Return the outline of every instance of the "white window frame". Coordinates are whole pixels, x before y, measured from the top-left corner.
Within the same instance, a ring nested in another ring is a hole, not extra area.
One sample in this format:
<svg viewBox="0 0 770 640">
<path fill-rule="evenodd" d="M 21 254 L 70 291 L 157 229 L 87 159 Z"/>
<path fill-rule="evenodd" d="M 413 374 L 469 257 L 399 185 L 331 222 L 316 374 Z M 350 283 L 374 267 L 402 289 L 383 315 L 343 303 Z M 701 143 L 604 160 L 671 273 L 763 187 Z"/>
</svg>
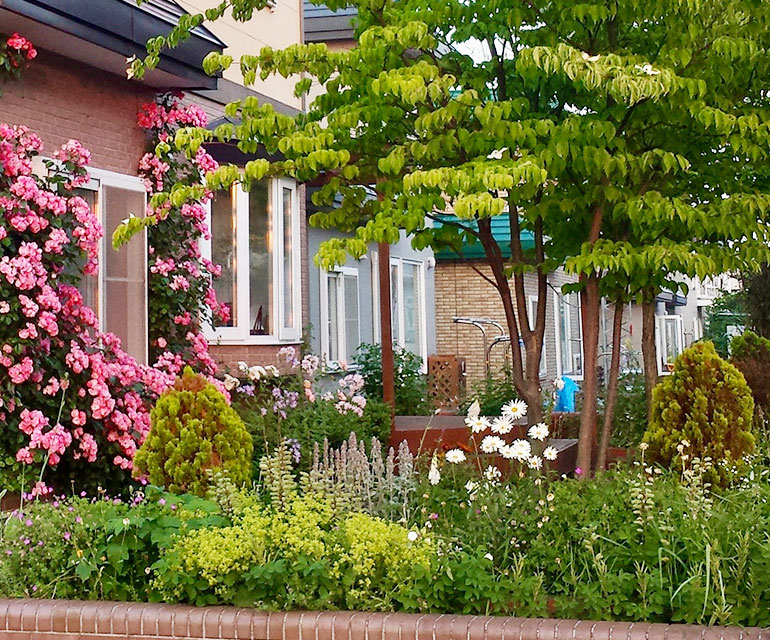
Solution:
<svg viewBox="0 0 770 640">
<path fill-rule="evenodd" d="M 527 299 L 528 305 L 528 322 L 530 330 L 534 331 L 537 317 L 537 309 L 538 295 L 529 295 Z M 542 345 L 541 356 L 539 366 L 539 377 L 544 378 L 548 376 L 547 363 L 547 345 L 546 332 L 544 332 Z"/>
<path fill-rule="evenodd" d="M 666 366 L 669 363 L 664 362 L 666 351 L 666 344 L 665 323 L 672 321 L 677 325 L 676 338 L 677 356 L 684 351 L 684 340 L 683 317 L 679 315 L 656 315 L 655 321 L 657 366 L 659 375 L 669 375 L 673 372 Z"/>
<path fill-rule="evenodd" d="M 554 306 L 556 354 L 557 378 L 565 375 L 561 349 L 561 342 L 560 303 L 560 299 L 565 298 L 565 294 L 555 291 L 554 294 Z M 582 336 L 580 341 L 581 347 L 580 351 L 576 351 L 573 347 L 572 332 L 572 321 L 571 314 L 567 313 L 565 317 L 568 333 L 566 342 L 567 344 L 568 357 L 570 358 L 570 369 L 574 370 L 575 355 L 579 355 L 582 363 Z M 578 381 L 583 380 L 584 374 L 567 373 L 571 379 Z M 578 322 L 580 322 L 581 310 L 581 300 L 579 295 L 577 295 L 578 315 Z M 570 305 L 565 299 L 565 307 Z"/>
<path fill-rule="evenodd" d="M 301 341 L 302 323 L 302 290 L 301 255 L 304 249 L 301 238 L 300 215 L 297 184 L 290 178 L 269 179 L 269 196 L 268 213 L 271 217 L 272 247 L 273 296 L 271 302 L 274 315 L 270 335 L 251 335 L 249 261 L 236 258 L 236 316 L 232 327 L 213 327 L 207 322 L 203 333 L 208 340 L 220 344 L 244 344 L 248 345 L 294 343 Z M 284 248 L 284 226 L 282 204 L 283 188 L 292 189 L 292 270 L 294 277 L 292 292 L 292 312 L 295 327 L 286 326 L 283 303 L 285 276 L 283 268 Z M 249 255 L 248 221 L 249 201 L 250 194 L 237 183 L 230 188 L 234 194 L 236 210 L 235 221 L 236 257 Z M 201 253 L 206 259 L 211 259 L 211 240 L 202 240 Z M 206 205 L 207 212 L 206 223 L 211 229 L 211 202 Z"/>
<path fill-rule="evenodd" d="M 420 291 L 418 303 L 420 314 L 420 347 L 421 353 L 415 354 L 423 360 L 423 370 L 427 371 L 427 340 L 426 267 L 423 261 L 391 256 L 390 261 L 390 268 L 398 266 L 399 279 L 396 284 L 398 295 L 399 305 L 397 317 L 391 317 L 392 326 L 398 323 L 398 331 L 399 341 L 395 345 L 404 348 L 404 340 L 405 328 L 403 296 L 404 286 L 404 274 L 403 265 L 408 264 L 419 268 Z M 376 326 L 379 328 L 379 317 Z M 393 303 L 391 299 L 391 309 Z"/>
<path fill-rule="evenodd" d="M 356 294 L 358 318 L 358 330 L 357 345 L 361 344 L 360 281 L 359 272 L 357 268 L 341 266 L 330 270 L 320 269 L 320 324 L 321 350 L 328 363 L 332 365 L 338 365 L 342 361 L 349 365 L 353 354 L 347 353 L 346 344 L 345 310 L 344 277 L 354 277 L 356 284 Z M 338 320 L 337 337 L 339 352 L 341 356 L 340 360 L 330 360 L 331 337 L 329 330 L 329 308 L 328 303 L 329 281 L 331 273 L 341 276 L 337 285 L 337 316 Z"/>
<path fill-rule="evenodd" d="M 94 168 L 88 168 L 89 182 L 82 186 L 83 190 L 97 192 L 98 217 L 100 224 L 105 225 L 103 206 L 104 198 L 102 187 L 112 187 L 130 191 L 141 192 L 144 196 L 144 208 L 147 203 L 147 194 L 145 184 L 141 178 L 106 170 Z M 101 241 L 97 279 L 97 304 L 98 308 L 94 310 L 97 316 L 99 330 L 104 333 L 110 330 L 105 324 L 107 302 L 105 292 L 105 286 L 106 252 L 112 250 L 111 238 L 106 232 Z M 147 314 L 145 321 L 144 362 L 149 364 L 149 277 L 145 275 L 144 302 L 144 307 Z M 145 268 L 148 268 L 148 243 L 146 229 L 141 232 L 142 237 Z M 141 218 L 145 213 L 144 209 L 134 213 Z"/>
</svg>

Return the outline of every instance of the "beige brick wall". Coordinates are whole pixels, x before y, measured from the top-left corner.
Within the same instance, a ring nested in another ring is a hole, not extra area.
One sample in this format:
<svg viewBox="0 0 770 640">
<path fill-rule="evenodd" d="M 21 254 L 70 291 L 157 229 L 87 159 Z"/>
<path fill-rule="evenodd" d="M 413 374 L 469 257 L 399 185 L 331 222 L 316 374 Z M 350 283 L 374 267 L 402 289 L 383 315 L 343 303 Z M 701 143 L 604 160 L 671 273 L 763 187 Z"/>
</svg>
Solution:
<svg viewBox="0 0 770 640">
<path fill-rule="evenodd" d="M 454 355 L 465 358 L 467 379 L 469 386 L 484 378 L 484 344 L 481 332 L 474 326 L 452 322 L 453 316 L 481 317 L 493 319 L 500 322 L 508 333 L 501 300 L 498 291 L 467 263 L 455 261 L 438 261 L 435 274 L 437 350 L 438 355 Z M 561 271 L 550 276 L 546 312 L 545 350 L 546 354 L 546 371 L 542 379 L 546 384 L 557 376 L 555 316 L 554 297 L 564 283 L 575 280 Z M 493 348 L 490 361 L 493 376 L 499 375 L 504 367 L 506 349 L 502 344 Z M 525 274 L 525 290 L 528 297 L 537 295 L 536 278 L 534 274 Z M 473 265 L 490 278 L 491 270 L 482 262 L 477 262 Z M 494 327 L 489 327 L 487 332 L 490 342 L 498 333 Z"/>
</svg>

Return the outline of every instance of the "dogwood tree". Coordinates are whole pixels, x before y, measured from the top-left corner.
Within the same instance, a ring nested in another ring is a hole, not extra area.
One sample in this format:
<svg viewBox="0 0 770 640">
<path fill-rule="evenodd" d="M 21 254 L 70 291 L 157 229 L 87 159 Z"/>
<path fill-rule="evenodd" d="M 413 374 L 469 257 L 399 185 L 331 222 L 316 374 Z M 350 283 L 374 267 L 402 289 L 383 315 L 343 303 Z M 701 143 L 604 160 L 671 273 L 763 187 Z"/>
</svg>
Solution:
<svg viewBox="0 0 770 640">
<path fill-rule="evenodd" d="M 617 273 L 628 281 L 629 291 L 641 291 L 677 272 L 703 276 L 740 265 L 750 269 L 767 256 L 769 194 L 736 178 L 753 165 L 766 162 L 768 137 L 767 101 L 770 6 L 757 0 L 654 0 L 645 4 L 630 0 L 473 0 L 329 0 L 331 9 L 351 4 L 357 8 L 357 46 L 348 51 L 332 51 L 322 44 L 296 44 L 279 51 L 268 47 L 238 60 L 212 52 L 204 65 L 211 74 L 239 63 L 246 85 L 273 74 L 297 78 L 297 95 L 307 94 L 315 82 L 325 89 L 297 118 L 282 115 L 251 97 L 228 106 L 228 114 L 240 117 L 240 124 L 224 124 L 214 132 L 188 129 L 177 133 L 175 144 L 191 153 L 212 137 L 233 141 L 249 153 L 261 145 L 283 156 L 276 161 L 254 160 L 243 167 L 225 166 L 207 176 L 211 188 L 285 174 L 320 186 L 313 199 L 329 210 L 316 214 L 311 223 L 350 232 L 351 236 L 328 241 L 318 258 L 325 267 L 364 253 L 369 242 L 395 242 L 404 229 L 418 248 L 481 242 L 490 269 L 482 273 L 499 293 L 511 336 L 521 336 L 525 349 L 512 339 L 513 380 L 536 422 L 541 416 L 539 364 L 543 341 L 548 273 L 560 265 L 577 276 L 582 303 L 585 375 L 578 466 L 589 470 L 596 439 L 597 358 L 601 279 Z M 187 17 L 169 36 L 150 41 L 148 59 L 132 63 L 131 74 L 138 75 L 157 62 L 161 48 L 178 43 L 192 27 L 230 12 L 238 20 L 250 20 L 265 0 L 226 0 L 203 15 Z M 508 253 L 492 236 L 490 218 L 506 214 L 510 218 L 512 245 Z M 522 274 L 536 273 L 539 297 L 534 319 L 528 315 Z M 525 252 L 518 239 L 525 229 L 534 235 L 535 247 Z M 155 199 L 187 197 L 182 186 Z M 435 224 L 447 210 L 455 214 L 450 223 Z"/>
</svg>

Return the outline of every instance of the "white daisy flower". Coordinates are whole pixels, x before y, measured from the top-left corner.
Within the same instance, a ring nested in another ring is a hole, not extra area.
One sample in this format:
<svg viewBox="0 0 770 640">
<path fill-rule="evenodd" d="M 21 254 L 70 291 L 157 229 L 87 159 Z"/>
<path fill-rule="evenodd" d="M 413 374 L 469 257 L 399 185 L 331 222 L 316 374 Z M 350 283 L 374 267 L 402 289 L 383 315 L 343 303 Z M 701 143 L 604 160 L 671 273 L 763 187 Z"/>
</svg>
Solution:
<svg viewBox="0 0 770 640">
<path fill-rule="evenodd" d="M 465 452 L 460 449 L 453 449 L 446 452 L 445 459 L 450 463 L 457 464 L 463 462 L 467 459 Z"/>
<path fill-rule="evenodd" d="M 554 446 L 547 446 L 543 451 L 543 457 L 547 460 L 552 461 L 557 459 L 558 453 Z"/>
<path fill-rule="evenodd" d="M 419 535 L 418 532 L 414 531 L 409 531 L 407 535 L 407 537 L 410 542 L 414 542 L 418 539 Z"/>
<path fill-rule="evenodd" d="M 500 455 L 504 458 L 509 460 L 514 458 L 514 451 L 511 445 L 504 445 L 499 447 L 498 451 Z"/>
<path fill-rule="evenodd" d="M 494 559 L 491 553 L 486 553 L 483 557 L 491 562 L 494 560 Z"/>
<path fill-rule="evenodd" d="M 473 433 L 480 433 L 487 430 L 490 426 L 490 422 L 487 417 L 478 416 L 474 418 L 469 417 L 465 418 L 465 424 L 470 428 Z"/>
<path fill-rule="evenodd" d="M 528 466 L 532 469 L 536 470 L 542 468 L 543 460 L 538 456 L 531 456 L 527 461 Z"/>
<path fill-rule="evenodd" d="M 478 400 L 475 400 L 470 406 L 467 413 L 467 418 L 473 419 L 478 418 L 480 413 L 480 405 Z"/>
<path fill-rule="evenodd" d="M 469 481 L 465 484 L 465 488 L 469 495 L 473 498 L 478 489 L 478 483 L 473 481 Z"/>
<path fill-rule="evenodd" d="M 517 439 L 510 445 L 513 459 L 520 461 L 525 461 L 531 456 L 531 445 L 527 440 Z"/>
<path fill-rule="evenodd" d="M 505 441 L 498 436 L 488 436 L 490 435 L 484 437 L 481 443 L 480 448 L 483 453 L 490 454 L 495 453 L 501 450 L 501 448 L 505 446 Z"/>
<path fill-rule="evenodd" d="M 428 475 L 428 479 L 431 485 L 435 486 L 435 485 L 439 484 L 441 476 L 438 466 L 438 462 L 435 454 L 432 459 Z"/>
<path fill-rule="evenodd" d="M 501 416 L 496 418 L 492 421 L 491 430 L 495 433 L 501 434 L 502 435 L 510 433 L 514 426 L 513 421 L 510 417 L 506 416 Z"/>
<path fill-rule="evenodd" d="M 490 465 L 485 469 L 484 474 L 485 479 L 489 482 L 494 483 L 498 482 L 502 476 L 501 472 L 495 465 Z"/>
<path fill-rule="evenodd" d="M 536 440 L 543 441 L 547 438 L 549 434 L 549 430 L 547 425 L 543 423 L 537 423 L 529 428 L 528 433 L 529 437 Z"/>
<path fill-rule="evenodd" d="M 514 421 L 527 415 L 527 404 L 521 400 L 513 400 L 502 406 L 502 415 L 509 418 Z"/>
</svg>

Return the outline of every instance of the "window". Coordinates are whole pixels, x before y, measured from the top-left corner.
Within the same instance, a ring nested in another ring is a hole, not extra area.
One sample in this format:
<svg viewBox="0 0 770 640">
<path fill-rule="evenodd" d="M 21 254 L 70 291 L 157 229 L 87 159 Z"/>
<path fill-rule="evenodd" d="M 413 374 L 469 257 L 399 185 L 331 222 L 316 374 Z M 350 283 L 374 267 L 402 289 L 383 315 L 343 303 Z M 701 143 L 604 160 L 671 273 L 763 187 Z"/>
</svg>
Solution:
<svg viewBox="0 0 770 640">
<path fill-rule="evenodd" d="M 113 333 L 120 338 L 123 350 L 141 363 L 147 363 L 148 354 L 147 279 L 147 249 L 145 233 L 136 235 L 124 246 L 114 251 L 111 242 L 112 234 L 120 223 L 131 215 L 139 217 L 144 215 L 146 200 L 144 183 L 138 178 L 92 168 L 89 172 L 91 179 L 87 186 L 76 192 L 90 204 L 104 228 L 98 275 L 84 276 L 79 285 L 85 303 L 93 309 L 99 319 L 100 331 Z"/>
<path fill-rule="evenodd" d="M 332 271 L 321 271 L 321 344 L 322 352 L 328 361 L 336 363 L 343 362 L 348 363 L 360 345 L 359 292 L 357 269 L 342 267 Z"/>
<path fill-rule="evenodd" d="M 528 317 L 530 329 L 534 331 L 537 315 L 537 304 L 538 298 L 534 295 L 530 295 L 528 298 Z M 541 378 L 547 376 L 546 347 L 546 339 L 544 333 L 539 370 L 539 374 Z"/>
<path fill-rule="evenodd" d="M 213 339 L 234 342 L 267 343 L 279 340 L 295 341 L 300 339 L 301 327 L 299 213 L 296 186 L 293 181 L 281 179 L 253 183 L 248 193 L 237 184 L 229 190 L 216 193 L 210 204 L 210 218 L 211 240 L 203 246 L 203 253 L 222 268 L 222 275 L 214 281 L 218 300 L 230 309 L 230 320 L 212 327 Z"/>
<path fill-rule="evenodd" d="M 656 316 L 656 341 L 658 361 L 658 371 L 660 375 L 670 374 L 673 369 L 673 363 L 676 358 L 684 349 L 684 343 L 683 320 L 682 316 L 674 315 L 664 315 L 662 316 Z"/>
<path fill-rule="evenodd" d="M 391 258 L 391 291 L 392 333 L 393 343 L 419 356 L 425 360 L 427 356 L 427 339 L 425 325 L 425 280 L 424 267 L 422 263 L 398 258 Z"/>
<path fill-rule="evenodd" d="M 568 375 L 574 378 L 582 378 L 583 374 L 582 351 L 582 332 L 580 299 L 578 293 L 561 294 L 557 292 L 555 296 L 556 337 L 557 345 L 557 376 Z"/>
</svg>

